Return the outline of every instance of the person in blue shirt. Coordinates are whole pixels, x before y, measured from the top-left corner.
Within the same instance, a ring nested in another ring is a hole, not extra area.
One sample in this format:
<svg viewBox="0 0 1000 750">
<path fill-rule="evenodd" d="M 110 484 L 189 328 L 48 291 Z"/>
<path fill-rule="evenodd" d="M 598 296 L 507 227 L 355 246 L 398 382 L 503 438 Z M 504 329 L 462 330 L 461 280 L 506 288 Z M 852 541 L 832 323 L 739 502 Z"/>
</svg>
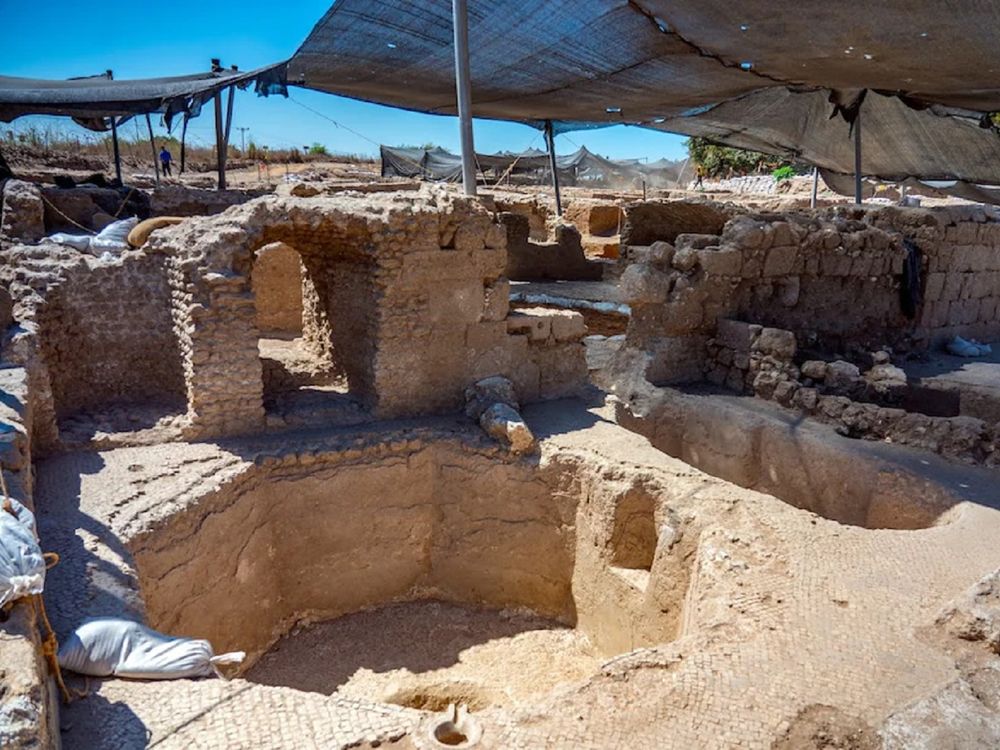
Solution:
<svg viewBox="0 0 1000 750">
<path fill-rule="evenodd" d="M 165 144 L 161 146 L 161 150 L 159 154 L 163 175 L 167 176 L 171 175 L 171 170 L 172 156 Z"/>
</svg>

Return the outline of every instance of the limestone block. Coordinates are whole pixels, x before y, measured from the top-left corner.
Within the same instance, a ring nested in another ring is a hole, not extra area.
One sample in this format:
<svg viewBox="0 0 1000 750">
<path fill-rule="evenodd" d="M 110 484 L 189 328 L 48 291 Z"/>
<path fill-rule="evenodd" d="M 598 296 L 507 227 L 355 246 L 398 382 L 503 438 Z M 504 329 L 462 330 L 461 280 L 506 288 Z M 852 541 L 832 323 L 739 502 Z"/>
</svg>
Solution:
<svg viewBox="0 0 1000 750">
<path fill-rule="evenodd" d="M 831 389 L 840 390 L 845 390 L 854 387 L 860 379 L 860 370 L 856 365 L 842 360 L 837 360 L 827 365 L 824 380 L 824 384 Z"/>
<path fill-rule="evenodd" d="M 723 231 L 723 238 L 728 242 L 737 247 L 748 250 L 758 249 L 764 245 L 765 235 L 762 223 L 747 216 L 739 216 L 728 222 Z"/>
<path fill-rule="evenodd" d="M 487 226 L 476 221 L 468 220 L 458 226 L 455 232 L 453 244 L 455 250 L 461 252 L 475 252 L 483 250 L 486 245 L 486 238 Z"/>
<path fill-rule="evenodd" d="M 754 348 L 762 353 L 771 355 L 778 359 L 789 360 L 793 357 L 796 351 L 796 342 L 794 333 L 786 330 L 773 328 L 763 328 L 756 342 Z"/>
<path fill-rule="evenodd" d="M 798 251 L 797 246 L 784 245 L 773 247 L 768 251 L 764 265 L 764 276 L 773 276 L 786 275 L 792 273 L 795 267 Z"/>
<path fill-rule="evenodd" d="M 498 375 L 482 379 L 465 389 L 465 395 L 466 405 L 465 412 L 470 418 L 477 419 L 491 406 L 495 404 L 504 404 L 515 410 L 520 408 L 514 385 L 508 378 Z"/>
<path fill-rule="evenodd" d="M 542 399 L 562 398 L 576 395 L 586 386 L 588 375 L 585 350 L 583 343 L 567 343 L 554 346 L 541 346 L 533 345 L 529 347 L 530 355 L 539 368 L 539 394 Z"/>
<path fill-rule="evenodd" d="M 648 262 L 653 264 L 663 269 L 668 269 L 671 265 L 675 251 L 674 246 L 669 243 L 662 241 L 656 241 L 649 247 L 647 255 Z"/>
<path fill-rule="evenodd" d="M 737 276 L 741 273 L 743 261 L 742 253 L 734 248 L 724 248 L 720 249 L 709 248 L 699 251 L 699 262 L 707 274 L 726 276 Z"/>
<path fill-rule="evenodd" d="M 940 299 L 944 289 L 946 277 L 945 273 L 938 272 L 928 274 L 924 295 L 925 300 L 933 302 Z"/>
<path fill-rule="evenodd" d="M 586 327 L 583 315 L 577 312 L 569 310 L 549 310 L 551 317 L 551 328 L 553 338 L 557 341 L 576 341 L 582 338 L 586 333 Z"/>
<path fill-rule="evenodd" d="M 717 322 L 716 340 L 719 344 L 736 352 L 749 352 L 755 336 L 754 328 L 749 323 L 727 319 L 722 319 Z"/>
<path fill-rule="evenodd" d="M 686 233 L 683 233 L 678 235 L 674 241 L 674 247 L 678 250 L 685 248 L 698 249 L 702 249 L 713 245 L 717 245 L 720 239 L 718 235 Z"/>
<path fill-rule="evenodd" d="M 509 313 L 510 295 L 510 282 L 503 277 L 490 284 L 486 285 L 484 289 L 484 300 L 483 321 L 502 321 L 506 319 Z"/>
<path fill-rule="evenodd" d="M 982 642 L 985 647 L 995 653 L 1000 651 L 1000 569 L 986 575 L 955 600 L 948 604 L 938 616 L 936 622 L 955 638 L 971 642 Z"/>
<path fill-rule="evenodd" d="M 551 334 L 551 320 L 550 316 L 535 314 L 542 308 L 528 308 L 523 310 L 511 312 L 507 318 L 507 331 L 512 334 L 527 334 L 532 341 L 545 341 Z"/>
<path fill-rule="evenodd" d="M 665 302 L 671 287 L 671 276 L 647 264 L 633 264 L 628 266 L 622 275 L 619 284 L 623 298 L 630 304 L 655 304 Z"/>
<path fill-rule="evenodd" d="M 486 433 L 509 447 L 512 453 L 519 455 L 527 454 L 533 452 L 536 447 L 535 437 L 519 413 L 509 405 L 502 403 L 495 403 L 483 412 L 479 419 L 480 425 Z"/>
<path fill-rule="evenodd" d="M 811 360 L 803 363 L 801 369 L 802 375 L 817 382 L 825 380 L 826 375 L 827 366 L 826 362 L 818 360 Z"/>
<path fill-rule="evenodd" d="M 2 204 L 0 202 L 0 236 L 8 239 L 34 243 L 45 236 L 44 208 L 39 187 L 25 181 L 10 179 L 3 186 Z"/>
<path fill-rule="evenodd" d="M 698 263 L 699 259 L 697 251 L 691 248 L 680 248 L 675 251 L 672 261 L 672 267 L 685 273 L 695 268 Z"/>
</svg>

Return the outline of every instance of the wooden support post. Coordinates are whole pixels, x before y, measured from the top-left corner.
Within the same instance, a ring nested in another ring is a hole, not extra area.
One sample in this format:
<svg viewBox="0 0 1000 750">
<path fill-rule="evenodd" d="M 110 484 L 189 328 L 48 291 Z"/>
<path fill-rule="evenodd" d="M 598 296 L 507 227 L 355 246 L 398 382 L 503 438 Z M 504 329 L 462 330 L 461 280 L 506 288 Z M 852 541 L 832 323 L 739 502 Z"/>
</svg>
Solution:
<svg viewBox="0 0 1000 750">
<path fill-rule="evenodd" d="M 862 149 L 861 126 L 861 114 L 860 107 L 853 124 L 854 132 L 854 154 L 855 176 L 855 203 L 860 206 L 863 201 L 862 170 Z"/>
<path fill-rule="evenodd" d="M 218 190 L 226 190 L 225 157 L 225 152 L 221 92 L 217 92 L 214 97 L 215 119 L 215 127 L 217 158 Z"/>
<path fill-rule="evenodd" d="M 149 138 L 152 153 L 157 186 L 160 182 L 160 173 L 158 163 L 158 157 L 155 144 L 151 122 L 150 114 L 146 113 L 145 117 L 146 119 Z"/>
<path fill-rule="evenodd" d="M 561 197 L 554 140 L 554 134 L 551 120 L 546 120 L 544 133 L 546 142 L 548 147 L 551 173 L 556 205 L 557 216 L 562 217 L 562 212 Z"/>
<path fill-rule="evenodd" d="M 471 104 L 471 79 L 469 56 L 467 0 L 452 0 L 457 99 L 461 141 L 463 186 L 466 195 L 474 197 L 477 193 L 475 155 L 473 134 Z"/>
<path fill-rule="evenodd" d="M 122 182 L 121 161 L 120 150 L 120 146 L 118 137 L 117 126 L 115 117 L 111 117 L 111 123 L 112 139 L 114 163 L 116 177 L 120 184 Z"/>
<path fill-rule="evenodd" d="M 813 172 L 813 180 L 810 204 L 810 207 L 814 209 L 817 207 L 819 174 L 818 167 L 814 167 Z"/>
</svg>

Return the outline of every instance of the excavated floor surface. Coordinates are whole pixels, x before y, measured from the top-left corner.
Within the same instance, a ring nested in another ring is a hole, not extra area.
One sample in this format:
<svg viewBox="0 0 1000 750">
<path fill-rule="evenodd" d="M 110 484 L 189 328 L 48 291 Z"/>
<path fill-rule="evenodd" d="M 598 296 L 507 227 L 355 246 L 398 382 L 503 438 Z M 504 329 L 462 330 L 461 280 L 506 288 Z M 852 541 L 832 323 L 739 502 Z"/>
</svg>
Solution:
<svg viewBox="0 0 1000 750">
<path fill-rule="evenodd" d="M 960 677 L 954 658 L 925 637 L 942 607 L 1000 564 L 1000 512 L 973 500 L 954 507 L 947 524 L 907 531 L 846 526 L 791 506 L 775 498 L 720 481 L 654 449 L 646 440 L 610 422 L 608 411 L 568 400 L 526 409 L 525 416 L 541 441 L 540 472 L 559 462 L 609 483 L 638 482 L 659 488 L 683 529 L 689 576 L 682 589 L 683 608 L 675 639 L 648 645 L 591 667 L 575 659 L 566 671 L 578 670 L 566 685 L 524 702 L 496 703 L 475 713 L 484 730 L 481 748 L 767 748 L 800 732 L 802 717 L 824 717 L 823 705 L 864 737 L 880 730 L 888 748 L 914 747 L 897 728 Z M 307 456 L 354 437 L 346 430 L 265 436 L 249 443 L 177 444 L 64 455 L 39 462 L 36 499 L 43 547 L 63 555 L 47 584 L 47 602 L 60 636 L 87 615 L 143 615 L 131 548 L 184 509 L 195 507 L 207 488 L 230 480 L 254 464 L 265 464 L 293 444 Z M 425 713 L 376 700 L 263 685 L 241 679 L 135 683 L 114 679 L 90 682 L 90 695 L 62 712 L 65 748 L 255 748 L 387 746 L 415 729 Z M 420 426 L 369 425 L 366 438 L 406 443 L 422 428 L 425 440 L 478 440 L 458 422 L 425 420 Z M 344 637 L 386 617 L 385 609 L 330 625 Z M 587 509 L 595 500 L 588 492 L 578 500 L 577 535 L 588 522 Z M 361 647 L 377 665 L 379 636 L 365 632 Z M 647 586 L 664 585 L 659 550 Z M 488 660 L 494 657 L 473 645 L 458 654 Z M 574 596 L 602 594 L 575 581 Z M 624 582 L 615 597 L 643 596 Z M 381 498 L 372 497 L 358 512 L 373 512 Z M 416 634 L 420 621 L 393 625 Z M 914 454 L 913 471 L 920 471 L 920 454 Z M 355 668 L 357 688 L 366 683 Z M 198 606 L 215 606 L 210 596 Z"/>
<path fill-rule="evenodd" d="M 584 634 L 553 621 L 522 612 L 479 609 L 436 601 L 421 601 L 396 604 L 298 628 L 275 644 L 245 675 L 251 682 L 402 705 L 425 710 L 443 711 L 450 702 L 467 704 L 473 710 L 524 702 L 544 695 L 561 686 L 583 681 L 599 669 L 602 660 Z"/>
</svg>

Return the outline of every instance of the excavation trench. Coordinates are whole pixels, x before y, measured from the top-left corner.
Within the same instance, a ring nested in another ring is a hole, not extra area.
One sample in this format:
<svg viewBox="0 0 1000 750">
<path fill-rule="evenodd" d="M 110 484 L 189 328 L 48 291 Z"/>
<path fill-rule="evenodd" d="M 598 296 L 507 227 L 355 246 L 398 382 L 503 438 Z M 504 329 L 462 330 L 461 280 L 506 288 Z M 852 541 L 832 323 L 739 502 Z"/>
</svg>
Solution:
<svg viewBox="0 0 1000 750">
<path fill-rule="evenodd" d="M 680 626 L 691 555 L 670 525 L 669 490 L 646 477 L 589 466 L 586 461 L 562 456 L 548 462 L 510 460 L 454 442 L 384 451 L 380 458 L 350 459 L 344 454 L 278 461 L 274 467 L 255 466 L 133 543 L 133 554 L 151 626 L 165 632 L 206 636 L 218 651 L 242 649 L 250 655 L 243 675 L 252 681 L 436 710 L 455 700 L 476 708 L 527 701 L 594 675 L 609 656 L 674 639 Z"/>
<path fill-rule="evenodd" d="M 967 485 L 952 481 L 954 472 L 946 468 L 940 477 L 930 468 L 932 462 L 904 453 L 893 453 L 876 443 L 850 440 L 758 399 L 701 391 L 660 388 L 654 398 L 640 408 L 640 416 L 624 405 L 619 408 L 619 423 L 647 437 L 656 448 L 722 480 L 777 497 L 787 503 L 839 523 L 871 529 L 919 530 L 949 522 L 956 505 L 965 499 Z"/>
</svg>

